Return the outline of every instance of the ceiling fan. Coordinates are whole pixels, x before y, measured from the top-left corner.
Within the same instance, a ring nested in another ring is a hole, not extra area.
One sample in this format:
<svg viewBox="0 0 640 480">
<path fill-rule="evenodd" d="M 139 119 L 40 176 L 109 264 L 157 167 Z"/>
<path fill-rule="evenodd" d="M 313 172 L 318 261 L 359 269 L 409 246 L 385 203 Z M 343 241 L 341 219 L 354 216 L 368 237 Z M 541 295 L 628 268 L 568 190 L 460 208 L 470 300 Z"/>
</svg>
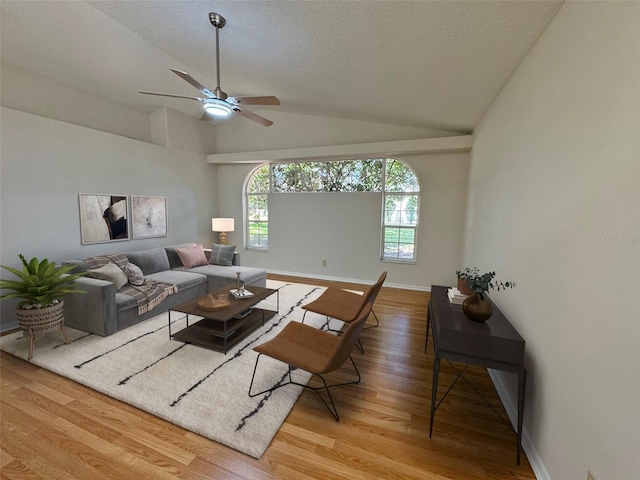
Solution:
<svg viewBox="0 0 640 480">
<path fill-rule="evenodd" d="M 207 121 L 216 119 L 221 120 L 230 117 L 233 112 L 239 115 L 254 121 L 264 126 L 270 126 L 274 122 L 243 108 L 243 105 L 280 105 L 279 99 L 274 96 L 230 97 L 220 88 L 219 30 L 225 26 L 226 20 L 221 15 L 211 12 L 209 16 L 210 23 L 216 28 L 216 63 L 217 85 L 215 89 L 211 90 L 201 84 L 187 73 L 176 69 L 170 70 L 199 90 L 206 97 L 198 97 L 168 94 L 145 91 L 138 91 L 143 94 L 195 100 L 203 103 L 204 113 L 200 120 Z"/>
</svg>

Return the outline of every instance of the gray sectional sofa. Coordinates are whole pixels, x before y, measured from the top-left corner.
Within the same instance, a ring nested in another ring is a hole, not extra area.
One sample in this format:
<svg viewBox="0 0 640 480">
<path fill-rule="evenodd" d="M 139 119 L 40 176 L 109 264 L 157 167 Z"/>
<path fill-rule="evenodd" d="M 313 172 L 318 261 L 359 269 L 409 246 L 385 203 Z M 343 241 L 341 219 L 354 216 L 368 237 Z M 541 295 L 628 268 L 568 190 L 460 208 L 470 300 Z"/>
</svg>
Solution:
<svg viewBox="0 0 640 480">
<path fill-rule="evenodd" d="M 87 293 L 65 295 L 64 300 L 65 325 L 73 328 L 103 336 L 107 336 L 168 310 L 172 307 L 222 287 L 236 282 L 236 272 L 240 272 L 246 286 L 266 287 L 266 270 L 236 265 L 238 256 L 234 255 L 232 266 L 208 264 L 191 268 L 184 267 L 176 249 L 190 244 L 151 249 L 125 253 L 130 263 L 137 265 L 143 272 L 144 278 L 177 285 L 177 292 L 167 297 L 150 311 L 142 314 L 138 313 L 137 303 L 133 297 L 117 292 L 113 282 L 89 277 L 81 277 L 78 282 L 78 287 Z M 83 260 L 70 260 L 62 263 L 76 265 L 75 271 L 88 271 L 89 265 Z"/>
</svg>

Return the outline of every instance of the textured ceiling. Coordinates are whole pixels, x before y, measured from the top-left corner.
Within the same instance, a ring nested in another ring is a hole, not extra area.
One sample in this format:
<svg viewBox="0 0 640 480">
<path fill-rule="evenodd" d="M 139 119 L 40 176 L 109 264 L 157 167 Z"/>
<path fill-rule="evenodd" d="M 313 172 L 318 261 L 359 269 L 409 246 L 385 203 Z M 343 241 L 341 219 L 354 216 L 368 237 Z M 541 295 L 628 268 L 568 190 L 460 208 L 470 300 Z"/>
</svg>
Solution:
<svg viewBox="0 0 640 480">
<path fill-rule="evenodd" d="M 185 95 L 198 95 L 198 91 L 169 71 L 169 67 L 184 70 L 211 89 L 215 87 L 215 30 L 207 18 L 212 10 L 226 17 L 227 24 L 220 32 L 221 66 L 221 88 L 231 95 L 276 95 L 281 101 L 280 111 L 356 119 L 411 126 L 470 132 L 562 5 L 562 1 L 406 1 L 342 0 L 312 1 L 290 0 L 252 1 L 49 1 L 1 0 L 0 5 L 1 60 L 44 74 L 54 79 L 146 111 L 165 105 L 199 118 L 201 111 L 197 102 L 140 95 L 138 89 Z"/>
</svg>

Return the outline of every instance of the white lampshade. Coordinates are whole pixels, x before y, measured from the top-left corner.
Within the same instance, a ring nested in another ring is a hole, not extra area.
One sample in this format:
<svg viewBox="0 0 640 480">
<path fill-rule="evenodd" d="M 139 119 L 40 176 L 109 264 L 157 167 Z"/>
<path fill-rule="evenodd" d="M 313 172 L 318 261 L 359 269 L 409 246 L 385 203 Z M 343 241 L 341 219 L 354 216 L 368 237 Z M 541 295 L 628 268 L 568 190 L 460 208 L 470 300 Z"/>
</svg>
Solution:
<svg viewBox="0 0 640 480">
<path fill-rule="evenodd" d="M 234 232 L 234 218 L 212 218 L 212 231 L 217 232 Z"/>
</svg>

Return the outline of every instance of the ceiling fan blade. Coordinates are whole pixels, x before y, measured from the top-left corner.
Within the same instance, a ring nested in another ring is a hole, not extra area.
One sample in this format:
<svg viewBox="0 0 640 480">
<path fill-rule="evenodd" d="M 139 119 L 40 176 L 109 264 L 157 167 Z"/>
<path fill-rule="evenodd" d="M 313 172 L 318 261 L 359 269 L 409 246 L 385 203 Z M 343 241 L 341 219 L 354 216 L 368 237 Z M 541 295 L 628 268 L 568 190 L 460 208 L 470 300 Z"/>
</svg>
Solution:
<svg viewBox="0 0 640 480">
<path fill-rule="evenodd" d="M 145 91 L 139 91 L 139 93 L 150 95 L 162 96 L 176 98 L 181 98 L 190 99 L 202 102 L 206 102 L 208 100 L 203 98 L 197 97 L 178 95 L 161 93 Z"/>
<path fill-rule="evenodd" d="M 233 97 L 229 99 L 230 102 L 238 104 L 247 105 L 280 105 L 280 102 L 278 98 L 274 96 L 254 96 L 250 97 Z"/>
<path fill-rule="evenodd" d="M 176 69 L 169 69 L 174 73 L 189 83 L 200 91 L 205 95 L 211 98 L 216 98 L 216 95 L 209 89 L 201 84 L 187 73 Z"/>
<path fill-rule="evenodd" d="M 249 111 L 240 108 L 234 105 L 233 110 L 234 112 L 244 117 L 259 123 L 264 126 L 269 126 L 273 124 L 273 122 L 261 116 Z"/>
</svg>

